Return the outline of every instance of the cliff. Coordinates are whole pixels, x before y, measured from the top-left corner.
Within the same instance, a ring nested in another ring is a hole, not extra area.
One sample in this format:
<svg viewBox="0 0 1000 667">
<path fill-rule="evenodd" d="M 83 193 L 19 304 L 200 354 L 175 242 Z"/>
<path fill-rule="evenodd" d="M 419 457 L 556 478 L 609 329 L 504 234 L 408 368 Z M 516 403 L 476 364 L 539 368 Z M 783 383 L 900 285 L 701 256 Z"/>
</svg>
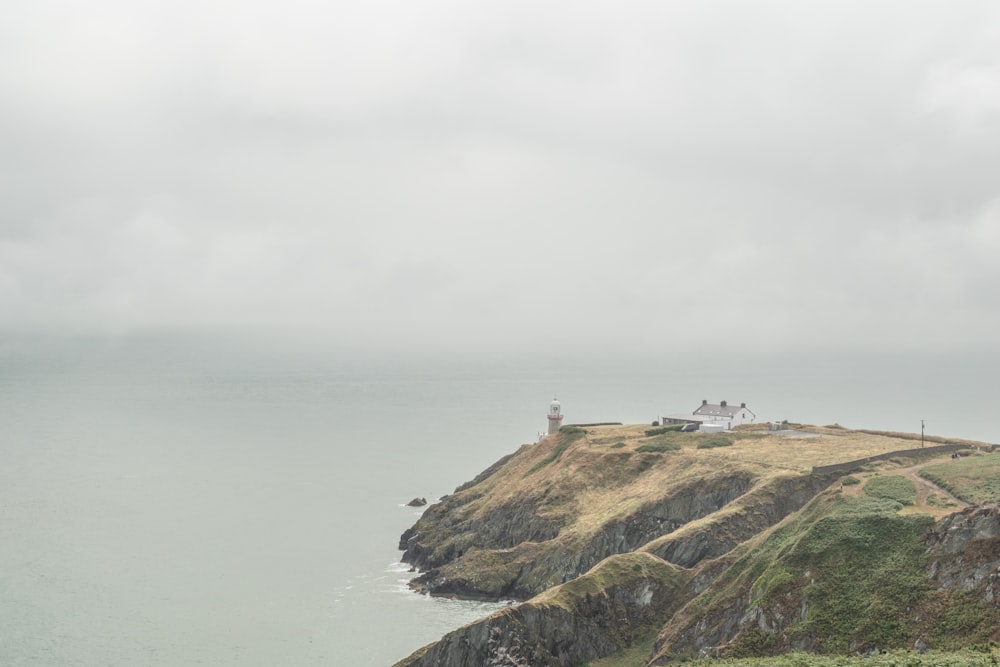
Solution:
<svg viewBox="0 0 1000 667">
<path fill-rule="evenodd" d="M 993 508 L 954 513 L 962 501 L 925 492 L 916 508 L 861 490 L 880 486 L 866 481 L 845 491 L 838 477 L 812 474 L 813 467 L 884 454 L 901 448 L 897 437 L 835 429 L 814 429 L 796 439 L 749 431 L 719 437 L 634 426 L 572 427 L 504 458 L 429 509 L 399 540 L 404 559 L 422 572 L 410 585 L 425 593 L 465 598 L 528 600 L 454 632 L 397 664 L 402 665 L 581 665 L 657 635 L 651 652 L 641 663 L 700 654 L 765 655 L 794 649 L 842 653 L 895 646 L 958 645 L 942 627 L 959 624 L 967 636 L 982 639 L 995 636 L 995 590 L 1000 519 Z M 913 459 L 888 460 L 865 474 L 909 482 L 891 470 L 913 470 Z M 880 621 L 892 613 L 905 619 L 888 628 Z M 974 612 L 957 619 L 955 609 L 968 609 L 972 600 Z"/>
<path fill-rule="evenodd" d="M 598 656 L 609 655 L 628 646 L 637 639 L 655 631 L 683 599 L 683 591 L 690 579 L 690 574 L 651 555 L 636 553 L 619 555 L 607 559 L 584 576 L 559 586 L 523 604 L 502 610 L 479 622 L 468 625 L 447 635 L 440 641 L 422 649 L 397 665 L 434 665 L 440 667 L 539 667 L 554 665 L 579 665 Z"/>
<path fill-rule="evenodd" d="M 1000 510 L 996 507 L 967 509 L 937 522 L 927 514 L 900 514 L 892 501 L 850 497 L 830 490 L 776 530 L 742 548 L 740 557 L 706 588 L 673 615 L 654 643 L 652 664 L 662 664 L 676 658 L 703 655 L 761 656 L 779 654 L 792 650 L 838 654 L 867 653 L 902 647 L 954 649 L 999 638 L 1000 630 L 996 593 L 1000 574 Z"/>
</svg>

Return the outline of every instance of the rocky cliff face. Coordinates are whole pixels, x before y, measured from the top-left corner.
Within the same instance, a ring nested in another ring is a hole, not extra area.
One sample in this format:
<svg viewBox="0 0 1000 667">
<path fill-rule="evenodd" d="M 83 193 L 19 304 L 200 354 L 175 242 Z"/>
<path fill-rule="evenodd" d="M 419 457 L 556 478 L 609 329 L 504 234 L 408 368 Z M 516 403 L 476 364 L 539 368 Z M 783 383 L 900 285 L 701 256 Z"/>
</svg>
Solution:
<svg viewBox="0 0 1000 667">
<path fill-rule="evenodd" d="M 876 504 L 842 499 L 831 493 L 814 502 L 807 512 L 752 548 L 675 615 L 656 640 L 653 665 L 688 656 L 780 654 L 792 650 L 838 653 L 862 652 L 893 647 L 953 648 L 958 632 L 967 644 L 1000 638 L 1000 511 L 996 506 L 971 508 L 933 523 L 928 515 L 898 515 Z"/>
<path fill-rule="evenodd" d="M 763 482 L 723 509 L 712 515 L 710 520 L 679 529 L 661 538 L 649 542 L 641 549 L 672 563 L 691 569 L 703 561 L 726 554 L 740 544 L 760 533 L 802 507 L 818 493 L 829 485 L 833 478 L 825 475 L 792 475 L 776 477 Z"/>
<path fill-rule="evenodd" d="M 942 519 L 928 535 L 926 540 L 929 579 L 938 587 L 971 592 L 978 601 L 1000 607 L 1000 505 L 972 507 Z"/>
<path fill-rule="evenodd" d="M 503 458 L 474 480 L 427 510 L 421 519 L 401 536 L 402 559 L 422 572 L 410 585 L 419 590 L 436 595 L 475 599 L 526 599 L 580 575 L 609 556 L 641 549 L 684 567 L 693 567 L 704 559 L 717 557 L 801 506 L 829 482 L 830 478 L 790 473 L 776 474 L 753 465 L 717 465 L 676 451 L 662 454 L 601 449 L 584 438 L 562 435 L 540 445 L 537 451 L 522 449 L 518 456 Z M 543 466 L 538 463 L 546 445 L 563 456 Z M 695 530 L 679 530 L 702 519 Z"/>
<path fill-rule="evenodd" d="M 654 630 L 683 600 L 683 591 L 690 577 L 688 573 L 648 554 L 627 554 L 608 559 L 585 577 L 558 587 L 528 602 L 498 612 L 483 620 L 460 629 L 398 663 L 395 667 L 569 667 L 611 654 L 628 646 L 637 638 Z"/>
<path fill-rule="evenodd" d="M 402 537 L 406 547 L 403 560 L 430 569 L 414 581 L 415 586 L 434 594 L 479 599 L 525 599 L 582 574 L 609 556 L 633 551 L 689 522 L 716 512 L 746 492 L 754 480 L 747 473 L 720 475 L 662 490 L 663 495 L 585 531 L 579 531 L 569 539 L 559 540 L 559 525 L 538 515 L 541 509 L 538 499 L 526 498 L 493 509 L 486 518 L 464 516 L 458 507 L 448 507 L 448 498 L 437 511 Z M 442 526 L 447 526 L 443 543 L 425 538 L 426 534 L 441 535 Z M 431 523 L 437 524 L 424 533 L 420 529 Z M 688 550 L 687 555 L 712 549 Z M 456 505 L 462 499 L 454 496 Z"/>
</svg>

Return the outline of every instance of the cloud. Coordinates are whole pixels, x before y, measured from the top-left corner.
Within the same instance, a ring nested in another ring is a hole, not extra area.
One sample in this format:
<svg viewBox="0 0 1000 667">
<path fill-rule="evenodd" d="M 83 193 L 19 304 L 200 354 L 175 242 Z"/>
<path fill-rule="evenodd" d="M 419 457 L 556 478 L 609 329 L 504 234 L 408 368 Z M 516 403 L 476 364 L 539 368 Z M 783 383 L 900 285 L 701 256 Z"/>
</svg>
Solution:
<svg viewBox="0 0 1000 667">
<path fill-rule="evenodd" d="M 1000 13 L 990 2 L 926 3 L 627 2 L 620 5 L 434 2 L 417 5 L 388 1 L 345 6 L 311 2 L 96 2 L 85 6 L 51 0 L 12 7 L 0 36 L 0 329 L 110 333 L 171 329 L 309 332 L 332 343 L 364 343 L 390 348 L 431 346 L 542 347 L 555 340 L 581 348 L 653 350 L 740 340 L 762 347 L 989 345 L 985 331 L 997 324 L 995 255 L 1000 108 L 996 90 Z"/>
</svg>

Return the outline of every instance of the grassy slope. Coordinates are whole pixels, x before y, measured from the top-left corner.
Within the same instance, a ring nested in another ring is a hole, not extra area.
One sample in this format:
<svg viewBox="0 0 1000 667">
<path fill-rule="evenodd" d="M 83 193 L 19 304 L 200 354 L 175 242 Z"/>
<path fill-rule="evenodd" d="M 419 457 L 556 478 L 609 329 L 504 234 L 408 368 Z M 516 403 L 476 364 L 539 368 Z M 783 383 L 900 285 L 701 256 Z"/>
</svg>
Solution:
<svg viewBox="0 0 1000 667">
<path fill-rule="evenodd" d="M 851 657 L 793 653 L 782 656 L 765 658 L 722 659 L 694 661 L 688 664 L 693 666 L 702 665 L 716 667 L 994 667 L 1000 663 L 1000 649 L 984 647 L 980 650 L 965 650 L 953 652 L 930 651 L 923 653 L 912 651 L 895 651 L 873 656 L 855 656 Z M 594 662 L 592 667 L 640 667 L 643 663 L 606 663 Z"/>
<path fill-rule="evenodd" d="M 911 645 L 922 636 L 934 647 L 947 648 L 988 642 L 998 620 L 997 609 L 970 602 L 962 592 L 934 590 L 926 580 L 927 561 L 923 538 L 933 519 L 925 514 L 899 514 L 902 505 L 893 500 L 864 496 L 847 496 L 835 490 L 826 492 L 797 514 L 742 548 L 743 554 L 722 577 L 676 615 L 659 639 L 665 646 L 683 636 L 684 629 L 701 619 L 714 619 L 749 592 L 749 611 L 756 611 L 766 626 L 780 626 L 780 632 L 766 632 L 749 623 L 728 648 L 731 656 L 761 656 L 784 651 L 797 643 L 820 653 L 835 654 Z"/>
<path fill-rule="evenodd" d="M 687 661 L 683 664 L 693 667 L 996 667 L 1000 662 L 1000 648 L 983 646 L 978 649 L 967 649 L 953 652 L 929 651 L 922 653 L 915 651 L 891 651 L 877 655 L 863 656 L 833 656 L 794 652 L 782 656 L 743 658 L 718 658 Z M 650 638 L 637 643 L 630 649 L 600 660 L 590 662 L 586 667 L 644 667 L 654 640 Z"/>
<path fill-rule="evenodd" d="M 912 481 L 904 477 L 895 475 L 871 477 L 864 485 L 863 490 L 865 494 L 872 497 L 895 501 L 904 506 L 913 506 L 916 501 L 916 488 Z"/>
<path fill-rule="evenodd" d="M 937 465 L 927 466 L 921 472 L 921 476 L 932 481 L 961 499 L 974 504 L 983 504 L 1000 502 L 1000 452 L 983 456 L 970 456 Z"/>
</svg>

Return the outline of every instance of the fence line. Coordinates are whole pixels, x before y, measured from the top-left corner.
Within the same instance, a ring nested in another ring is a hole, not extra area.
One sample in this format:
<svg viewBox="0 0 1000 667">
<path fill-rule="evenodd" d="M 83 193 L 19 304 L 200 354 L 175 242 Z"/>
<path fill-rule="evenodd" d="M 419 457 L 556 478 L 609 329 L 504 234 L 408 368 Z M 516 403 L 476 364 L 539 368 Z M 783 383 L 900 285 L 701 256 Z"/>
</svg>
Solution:
<svg viewBox="0 0 1000 667">
<path fill-rule="evenodd" d="M 899 456 L 912 456 L 920 454 L 961 450 L 976 449 L 992 451 L 996 449 L 997 445 L 978 446 L 966 444 L 947 444 L 927 447 L 895 451 L 876 455 L 852 461 L 824 466 L 814 466 L 811 474 L 820 474 L 832 472 L 846 472 L 851 471 L 863 465 L 874 461 L 885 460 Z"/>
</svg>

